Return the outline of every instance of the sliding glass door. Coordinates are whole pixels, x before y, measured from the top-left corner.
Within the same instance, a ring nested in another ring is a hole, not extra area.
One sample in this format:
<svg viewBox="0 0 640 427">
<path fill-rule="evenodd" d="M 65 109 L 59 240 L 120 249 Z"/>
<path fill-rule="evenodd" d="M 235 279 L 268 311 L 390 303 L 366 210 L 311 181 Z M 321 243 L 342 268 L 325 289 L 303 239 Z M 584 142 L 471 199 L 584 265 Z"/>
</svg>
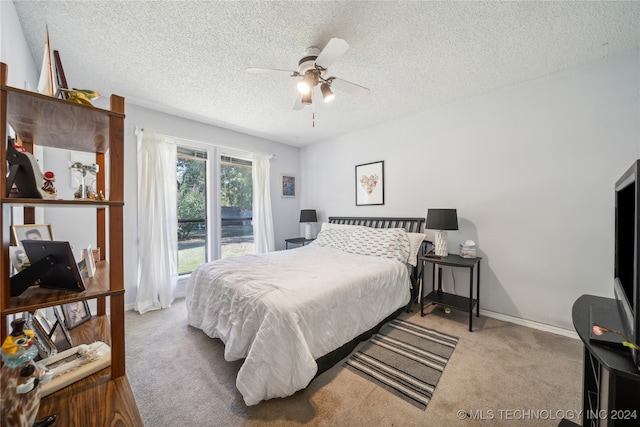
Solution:
<svg viewBox="0 0 640 427">
<path fill-rule="evenodd" d="M 178 266 L 180 275 L 189 274 L 199 265 L 210 260 L 254 253 L 252 218 L 252 167 L 249 154 L 215 147 L 205 150 L 184 145 L 178 147 L 177 165 L 178 241 Z"/>
</svg>

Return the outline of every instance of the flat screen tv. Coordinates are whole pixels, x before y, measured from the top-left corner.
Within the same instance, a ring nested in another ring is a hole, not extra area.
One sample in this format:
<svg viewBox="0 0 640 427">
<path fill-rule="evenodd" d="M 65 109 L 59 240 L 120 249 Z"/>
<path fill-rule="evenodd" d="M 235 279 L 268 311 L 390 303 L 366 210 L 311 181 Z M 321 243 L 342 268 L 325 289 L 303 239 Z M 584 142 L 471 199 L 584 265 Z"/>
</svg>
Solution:
<svg viewBox="0 0 640 427">
<path fill-rule="evenodd" d="M 640 343 L 640 278 L 638 269 L 640 265 L 640 175 L 640 160 L 636 160 L 615 184 L 615 240 L 614 293 L 620 313 L 625 334 L 637 344 Z M 634 364 L 640 368 L 640 355 L 638 351 L 631 350 Z"/>
</svg>

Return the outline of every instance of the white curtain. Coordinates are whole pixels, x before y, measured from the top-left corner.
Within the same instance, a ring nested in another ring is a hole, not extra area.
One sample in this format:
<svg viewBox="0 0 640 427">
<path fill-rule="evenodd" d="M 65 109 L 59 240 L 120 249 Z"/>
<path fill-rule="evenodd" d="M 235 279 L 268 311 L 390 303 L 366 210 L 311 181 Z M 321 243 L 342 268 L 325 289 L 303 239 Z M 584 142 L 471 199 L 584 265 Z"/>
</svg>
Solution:
<svg viewBox="0 0 640 427">
<path fill-rule="evenodd" d="M 255 253 L 260 253 L 271 252 L 275 250 L 274 239 L 273 220 L 272 215 L 270 189 L 270 168 L 269 159 L 272 156 L 260 153 L 252 153 L 252 160 L 253 200 L 253 231 L 254 237 Z"/>
<path fill-rule="evenodd" d="M 138 208 L 138 285 L 135 310 L 144 313 L 148 311 L 169 307 L 174 299 L 174 291 L 178 276 L 177 267 L 177 209 L 176 156 L 177 150 L 175 142 L 147 130 L 137 130 Z"/>
</svg>

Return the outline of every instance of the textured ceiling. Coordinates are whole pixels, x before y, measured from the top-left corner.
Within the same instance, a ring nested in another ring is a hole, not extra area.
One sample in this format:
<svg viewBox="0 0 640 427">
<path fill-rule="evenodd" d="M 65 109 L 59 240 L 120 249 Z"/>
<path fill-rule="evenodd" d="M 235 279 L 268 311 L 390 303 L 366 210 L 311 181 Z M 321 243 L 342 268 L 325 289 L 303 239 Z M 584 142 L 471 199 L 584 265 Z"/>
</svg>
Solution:
<svg viewBox="0 0 640 427">
<path fill-rule="evenodd" d="M 69 86 L 99 90 L 105 96 L 115 93 L 125 97 L 127 102 L 293 145 L 304 145 L 548 74 L 638 47 L 640 39 L 640 2 L 587 1 L 463 2 L 399 1 L 202 1 L 177 2 L 141 1 L 60 2 L 16 1 L 15 6 L 37 67 L 41 62 L 47 24 L 53 49 L 59 50 Z M 286 74 L 251 74 L 244 71 L 248 66 L 294 70 L 308 45 L 322 48 L 332 37 L 345 38 L 351 48 L 329 68 L 329 74 L 371 89 L 369 97 L 356 97 L 337 92 L 333 103 L 314 102 L 314 106 L 294 112 L 295 81 Z M 311 117 L 315 109 L 315 128 Z"/>
</svg>

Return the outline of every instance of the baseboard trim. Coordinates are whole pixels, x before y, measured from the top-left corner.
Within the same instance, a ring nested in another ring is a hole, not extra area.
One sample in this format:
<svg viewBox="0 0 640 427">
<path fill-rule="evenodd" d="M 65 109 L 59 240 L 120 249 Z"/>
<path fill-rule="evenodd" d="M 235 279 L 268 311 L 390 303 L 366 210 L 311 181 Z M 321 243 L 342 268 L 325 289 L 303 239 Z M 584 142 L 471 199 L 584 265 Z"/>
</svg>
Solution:
<svg viewBox="0 0 640 427">
<path fill-rule="evenodd" d="M 492 318 L 531 328 L 553 333 L 575 339 L 580 339 L 577 333 L 573 330 L 558 327 L 551 325 L 533 321 L 499 313 L 481 309 L 479 314 Z"/>
</svg>

